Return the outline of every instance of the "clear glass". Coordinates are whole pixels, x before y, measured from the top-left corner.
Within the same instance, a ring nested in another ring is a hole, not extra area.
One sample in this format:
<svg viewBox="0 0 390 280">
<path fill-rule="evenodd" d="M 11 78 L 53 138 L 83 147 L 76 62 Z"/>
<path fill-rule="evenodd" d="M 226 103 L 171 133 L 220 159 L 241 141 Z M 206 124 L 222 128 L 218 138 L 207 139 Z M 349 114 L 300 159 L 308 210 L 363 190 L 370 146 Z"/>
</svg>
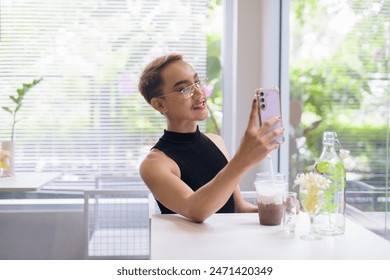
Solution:
<svg viewBox="0 0 390 280">
<path fill-rule="evenodd" d="M 284 233 L 288 234 L 293 233 L 295 232 L 296 218 L 297 210 L 296 206 L 297 202 L 297 193 L 293 192 L 286 192 L 284 198 L 284 211 L 282 229 Z"/>
<path fill-rule="evenodd" d="M 25 95 L 26 101 L 16 117 L 22 121 L 16 126 L 15 137 L 17 146 L 15 172 L 64 172 L 62 179 L 52 183 L 60 188 L 94 188 L 96 176 L 128 176 L 141 187 L 143 183 L 138 172 L 140 163 L 166 127 L 165 118 L 156 113 L 144 99 L 137 88 L 140 73 L 147 63 L 157 56 L 171 52 L 183 54 L 185 60 L 191 64 L 201 78 L 209 75 L 212 85 L 220 76 L 220 65 L 219 54 L 208 46 L 221 47 L 216 41 L 221 36 L 207 18 L 223 27 L 223 17 L 216 17 L 214 11 L 223 11 L 219 1 L 211 11 L 207 1 L 152 1 L 130 1 L 112 0 L 103 5 L 98 1 L 92 1 L 86 10 L 84 1 L 63 1 L 60 5 L 50 0 L 35 1 L 8 1 L 8 5 L 1 1 L 0 83 L 0 107 L 14 105 L 8 95 L 14 95 L 19 87 L 43 76 L 44 80 Z M 0 140 L 8 140 L 11 130 L 12 116 L 0 108 Z M 219 96 L 215 100 L 222 103 L 222 94 L 216 93 L 220 86 L 216 86 L 213 95 Z M 207 131 L 206 122 L 199 122 L 200 131 Z M 29 49 L 20 38 L 30 38 Z M 180 11 L 167 17 L 167 9 Z M 33 9 L 35 13 L 30 17 L 23 13 Z M 51 26 L 46 32 L 41 32 L 40 26 Z M 212 106 L 214 112 L 218 110 L 218 123 L 220 116 L 218 106 Z M 218 66 L 208 70 L 210 63 Z M 149 22 L 143 25 L 146 14 Z M 180 89 L 198 80 L 192 80 Z M 18 65 L 18 67 L 8 67 L 4 65 Z M 209 107 L 215 104 L 208 100 Z M 145 27 L 148 32 L 140 32 Z M 127 4 L 133 8 L 127 10 Z M 31 51 L 39 48 L 39 52 Z"/>
<path fill-rule="evenodd" d="M 315 171 L 330 179 L 331 182 L 330 187 L 324 190 L 325 198 L 314 226 L 314 230 L 321 235 L 339 235 L 345 233 L 345 208 L 346 172 L 342 161 L 336 153 L 335 144 L 337 140 L 337 134 L 334 132 L 324 132 L 323 137 L 323 150 L 320 157 L 316 163 L 315 167 Z"/>
<path fill-rule="evenodd" d="M 316 191 L 300 188 L 300 200 L 303 207 L 305 211 L 308 215 L 310 220 L 310 226 L 309 233 L 305 235 L 302 235 L 300 238 L 304 240 L 319 240 L 323 238 L 315 232 L 314 229 L 314 220 L 320 209 L 323 203 L 323 199 L 324 195 L 322 191 Z"/>
<path fill-rule="evenodd" d="M 319 0 L 317 1 L 286 1 L 290 9 L 289 25 L 290 45 L 289 51 L 290 107 L 290 136 L 289 159 L 290 183 L 298 173 L 310 171 L 313 164 L 320 155 L 322 142 L 321 136 L 324 131 L 335 131 L 344 148 L 350 151 L 349 157 L 343 162 L 347 171 L 346 202 L 348 206 L 346 217 L 390 241 L 390 170 L 389 166 L 390 152 L 390 105 L 389 46 L 390 0 L 335 1 Z"/>
<path fill-rule="evenodd" d="M 270 226 L 280 225 L 282 222 L 284 210 L 283 199 L 288 187 L 287 179 L 285 174 L 275 173 L 275 174 L 266 172 L 268 173 L 258 173 L 254 182 L 257 194 L 258 211 L 259 215 L 259 221 L 261 225 L 265 225 Z"/>
<path fill-rule="evenodd" d="M 1 146 L 0 147 L 0 168 L 3 168 L 2 176 L 7 177 L 14 176 L 15 170 L 15 142 L 11 141 L 2 141 L 4 142 L 0 142 Z"/>
</svg>

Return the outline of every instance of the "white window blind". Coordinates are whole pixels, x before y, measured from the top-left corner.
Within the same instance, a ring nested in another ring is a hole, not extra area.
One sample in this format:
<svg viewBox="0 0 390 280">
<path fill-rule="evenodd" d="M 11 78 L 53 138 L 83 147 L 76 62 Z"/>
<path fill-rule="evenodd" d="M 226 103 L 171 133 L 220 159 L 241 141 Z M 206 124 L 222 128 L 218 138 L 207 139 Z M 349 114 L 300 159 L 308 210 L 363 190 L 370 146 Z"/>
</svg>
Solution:
<svg viewBox="0 0 390 280">
<path fill-rule="evenodd" d="M 192 64 L 200 76 L 205 76 L 207 52 L 206 29 L 207 1 L 113 0 L 67 0 L 13 0 L 1 1 L 0 34 L 0 106 L 14 106 L 7 95 L 14 95 L 21 85 L 42 77 L 41 83 L 27 93 L 18 117 L 15 134 L 16 152 L 16 172 L 41 171 L 55 171 L 64 172 L 64 176 L 57 184 L 66 187 L 88 187 L 93 185 L 96 176 L 120 175 L 133 177 L 135 181 L 139 181 L 138 168 L 140 161 L 162 134 L 165 124 L 164 117 L 152 109 L 137 91 L 138 78 L 142 67 L 154 57 L 171 52 L 180 53 Z M 0 141 L 9 140 L 11 129 L 11 114 L 0 110 Z"/>
</svg>

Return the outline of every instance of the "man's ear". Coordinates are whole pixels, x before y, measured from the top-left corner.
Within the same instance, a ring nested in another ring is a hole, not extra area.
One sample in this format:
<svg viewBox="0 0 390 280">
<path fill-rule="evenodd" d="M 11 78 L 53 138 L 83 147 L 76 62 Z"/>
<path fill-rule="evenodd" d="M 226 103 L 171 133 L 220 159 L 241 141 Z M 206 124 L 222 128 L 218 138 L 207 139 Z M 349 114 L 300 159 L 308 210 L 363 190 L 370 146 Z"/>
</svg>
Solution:
<svg viewBox="0 0 390 280">
<path fill-rule="evenodd" d="M 152 107 L 158 111 L 163 114 L 167 112 L 168 110 L 165 105 L 165 100 L 161 98 L 160 98 L 155 97 L 151 99 L 151 103 Z"/>
</svg>

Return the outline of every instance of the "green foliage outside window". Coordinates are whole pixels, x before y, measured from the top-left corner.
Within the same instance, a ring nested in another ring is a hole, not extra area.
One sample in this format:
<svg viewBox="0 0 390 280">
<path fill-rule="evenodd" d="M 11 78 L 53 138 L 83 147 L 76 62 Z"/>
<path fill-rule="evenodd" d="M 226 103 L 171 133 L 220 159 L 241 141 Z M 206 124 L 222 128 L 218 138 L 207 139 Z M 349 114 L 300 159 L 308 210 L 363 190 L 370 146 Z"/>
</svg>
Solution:
<svg viewBox="0 0 390 280">
<path fill-rule="evenodd" d="M 211 133 L 220 134 L 220 130 L 222 119 L 222 94 L 221 71 L 221 35 L 222 13 L 221 0 L 213 0 L 209 2 L 209 11 L 208 18 L 209 22 L 208 26 L 214 27 L 208 30 L 207 37 L 207 77 L 208 91 L 210 91 L 208 99 L 208 106 L 210 115 L 206 123 L 206 130 Z"/>
<path fill-rule="evenodd" d="M 386 169 L 386 147 L 388 123 L 386 117 L 388 109 L 386 103 L 389 99 L 389 59 L 387 51 L 388 43 L 390 6 L 389 1 L 374 1 L 370 0 L 340 1 L 292 0 L 291 5 L 291 25 L 292 51 L 290 55 L 290 85 L 291 99 L 301 101 L 303 105 L 302 121 L 300 131 L 303 131 L 316 121 L 320 122 L 319 126 L 305 135 L 306 143 L 306 153 L 300 155 L 301 168 L 310 167 L 321 152 L 322 142 L 322 132 L 327 131 L 336 131 L 344 148 L 351 150 L 351 160 L 347 170 L 361 174 L 361 180 L 369 183 L 373 177 L 383 176 Z M 336 24 L 338 18 L 343 19 L 345 23 L 352 22 L 349 28 L 340 24 L 332 28 L 332 19 Z M 386 180 L 382 179 L 381 182 L 375 181 L 377 186 L 384 187 Z M 312 45 L 306 43 L 311 33 Z M 345 17 L 350 17 L 349 22 Z"/>
</svg>

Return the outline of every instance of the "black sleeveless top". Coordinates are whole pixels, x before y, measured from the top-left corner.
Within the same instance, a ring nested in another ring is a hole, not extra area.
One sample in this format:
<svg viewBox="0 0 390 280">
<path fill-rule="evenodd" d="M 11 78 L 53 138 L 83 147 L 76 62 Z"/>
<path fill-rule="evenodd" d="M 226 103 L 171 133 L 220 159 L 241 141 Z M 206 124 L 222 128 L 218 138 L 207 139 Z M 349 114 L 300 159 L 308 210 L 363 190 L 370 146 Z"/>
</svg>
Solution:
<svg viewBox="0 0 390 280">
<path fill-rule="evenodd" d="M 164 134 L 159 140 L 153 148 L 155 148 L 163 152 L 169 157 L 176 162 L 180 170 L 181 176 L 181 180 L 185 182 L 193 191 L 195 191 L 213 179 L 217 174 L 228 162 L 225 156 L 220 150 L 209 138 L 199 131 L 199 126 L 194 133 L 178 133 L 164 130 Z M 216 212 L 218 213 L 235 213 L 235 207 L 232 194 L 231 196 L 223 207 Z M 158 201 L 157 201 L 162 214 L 176 214 Z"/>
</svg>

